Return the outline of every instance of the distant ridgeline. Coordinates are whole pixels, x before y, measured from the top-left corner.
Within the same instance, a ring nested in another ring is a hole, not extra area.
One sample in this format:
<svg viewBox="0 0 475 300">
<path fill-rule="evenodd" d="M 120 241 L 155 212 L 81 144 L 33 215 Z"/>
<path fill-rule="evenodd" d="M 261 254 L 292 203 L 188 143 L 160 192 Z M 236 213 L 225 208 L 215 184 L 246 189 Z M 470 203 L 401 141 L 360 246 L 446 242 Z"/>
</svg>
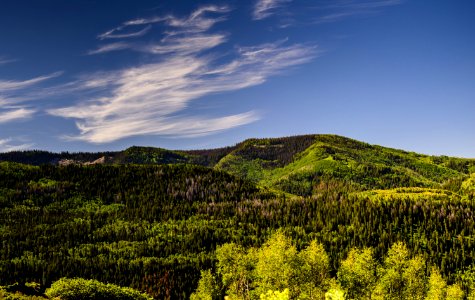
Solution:
<svg viewBox="0 0 475 300">
<path fill-rule="evenodd" d="M 67 152 L 55 153 L 37 150 L 27 151 L 16 151 L 5 153 L 0 153 L 0 161 L 6 161 L 34 165 L 38 166 L 46 164 L 59 165 L 65 165 L 76 164 L 80 165 L 103 164 L 168 164 L 187 163 L 208 166 L 213 166 L 223 157 L 232 151 L 233 147 L 205 150 L 179 151 L 168 150 L 160 148 L 148 147 L 141 147 L 133 146 L 123 151 L 115 152 L 101 152 L 89 153 L 85 152 L 71 153 Z"/>
<path fill-rule="evenodd" d="M 351 249 L 371 249 L 372 259 L 382 262 L 397 242 L 403 242 L 410 257 L 419 257 L 428 281 L 430 274 L 440 274 L 451 288 L 457 286 L 467 296 L 475 287 L 475 160 L 440 156 L 430 156 L 372 145 L 333 135 L 307 135 L 293 137 L 247 140 L 232 147 L 208 150 L 176 151 L 146 147 L 134 147 L 118 152 L 86 153 L 52 153 L 41 151 L 0 153 L 0 287 L 0 298 L 12 289 L 28 293 L 34 285 L 36 298 L 48 295 L 68 299 L 57 293 L 70 290 L 70 284 L 81 284 L 81 279 L 69 281 L 61 278 L 84 278 L 87 286 L 105 293 L 128 293 L 129 290 L 106 284 L 129 287 L 159 299 L 187 299 L 197 289 L 201 271 L 209 270 L 193 297 L 206 293 L 204 279 L 215 280 L 211 299 L 220 299 L 238 288 L 236 278 L 227 280 L 221 272 L 216 250 L 232 242 L 243 249 L 258 249 L 278 231 L 289 237 L 296 253 L 305 253 L 312 241 L 318 242 L 328 257 L 326 276 L 334 281 L 318 288 L 321 295 L 333 290 L 342 295 L 356 295 L 354 287 L 347 286 L 348 273 L 342 278 L 340 265 L 350 260 Z M 264 288 L 283 292 L 287 287 L 291 296 L 304 290 L 294 282 L 273 285 L 252 277 L 253 284 L 265 284 L 249 294 L 252 299 L 258 299 Z M 261 274 L 261 263 L 252 257 L 253 274 Z M 382 277 L 374 270 L 374 284 L 381 283 Z M 137 297 L 147 297 L 137 291 L 129 291 Z"/>
</svg>

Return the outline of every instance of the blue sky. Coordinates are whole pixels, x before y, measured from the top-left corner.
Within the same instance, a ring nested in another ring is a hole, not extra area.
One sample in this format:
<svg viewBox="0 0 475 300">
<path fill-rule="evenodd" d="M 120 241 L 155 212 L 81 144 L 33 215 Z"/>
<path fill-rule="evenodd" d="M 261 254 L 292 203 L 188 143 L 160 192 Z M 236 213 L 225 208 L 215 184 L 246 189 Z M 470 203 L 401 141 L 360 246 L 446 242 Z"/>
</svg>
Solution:
<svg viewBox="0 0 475 300">
<path fill-rule="evenodd" d="M 250 137 L 273 137 L 313 133 L 334 133 L 377 144 L 430 154 L 475 157 L 475 2 L 470 0 L 359 0 L 150 1 L 48 0 L 39 1 L 5 0 L 0 2 L 0 151 L 23 149 L 41 149 L 55 151 L 83 151 L 120 150 L 135 144 L 175 149 L 211 148 L 234 144 Z"/>
</svg>

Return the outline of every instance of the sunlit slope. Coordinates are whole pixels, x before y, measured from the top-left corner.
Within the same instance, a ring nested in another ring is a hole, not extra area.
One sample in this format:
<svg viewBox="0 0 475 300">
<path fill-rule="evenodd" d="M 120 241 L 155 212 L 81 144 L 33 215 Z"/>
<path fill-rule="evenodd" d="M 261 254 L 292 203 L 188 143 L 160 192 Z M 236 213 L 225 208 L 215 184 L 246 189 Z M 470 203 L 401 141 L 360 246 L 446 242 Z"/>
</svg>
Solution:
<svg viewBox="0 0 475 300">
<path fill-rule="evenodd" d="M 304 136 L 270 139 L 254 139 L 243 142 L 233 151 L 219 161 L 215 168 L 255 181 L 261 185 L 276 188 L 296 195 L 309 195 L 316 192 L 320 189 L 333 185 L 345 185 L 349 188 L 358 190 L 387 189 L 401 187 L 418 187 L 459 189 L 462 182 L 468 180 L 470 172 L 475 172 L 475 160 L 438 156 L 431 156 L 373 145 L 334 135 L 309 135 Z"/>
</svg>

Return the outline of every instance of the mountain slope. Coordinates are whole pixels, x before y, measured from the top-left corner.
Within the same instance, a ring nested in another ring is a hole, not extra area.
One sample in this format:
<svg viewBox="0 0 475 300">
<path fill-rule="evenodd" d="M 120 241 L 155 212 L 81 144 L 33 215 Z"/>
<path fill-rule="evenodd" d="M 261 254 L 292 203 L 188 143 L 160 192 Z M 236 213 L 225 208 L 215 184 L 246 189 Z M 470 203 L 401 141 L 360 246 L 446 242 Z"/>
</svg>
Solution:
<svg viewBox="0 0 475 300">
<path fill-rule="evenodd" d="M 470 159 L 452 158 L 444 156 L 432 156 L 372 145 L 336 135 L 314 135 L 272 139 L 255 139 L 244 142 L 236 149 L 219 161 L 215 168 L 243 177 L 258 183 L 263 186 L 274 187 L 293 194 L 304 195 L 310 195 L 316 192 L 322 185 L 335 184 L 343 184 L 357 190 L 380 189 L 386 189 L 398 187 L 425 187 L 438 188 L 450 185 L 452 181 L 466 179 L 470 171 L 474 171 L 475 161 Z M 283 149 L 288 149 L 284 160 L 280 154 Z M 288 148 L 288 145 L 297 145 L 301 147 Z"/>
</svg>

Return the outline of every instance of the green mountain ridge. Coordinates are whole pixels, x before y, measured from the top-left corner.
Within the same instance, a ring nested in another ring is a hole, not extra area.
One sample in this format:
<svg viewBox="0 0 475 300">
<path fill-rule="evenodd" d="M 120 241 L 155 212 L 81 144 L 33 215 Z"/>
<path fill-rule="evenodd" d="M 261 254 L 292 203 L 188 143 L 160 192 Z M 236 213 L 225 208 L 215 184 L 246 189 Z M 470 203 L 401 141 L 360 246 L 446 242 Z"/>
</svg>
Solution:
<svg viewBox="0 0 475 300">
<path fill-rule="evenodd" d="M 229 154 L 219 161 L 215 168 L 249 179 L 263 186 L 272 187 L 297 195 L 310 195 L 318 191 L 319 187 L 330 182 L 347 185 L 353 189 L 359 190 L 378 189 L 387 189 L 399 187 L 449 188 L 454 182 L 467 179 L 469 173 L 474 172 L 475 160 L 442 156 L 431 156 L 369 144 L 334 135 L 316 135 L 307 137 L 302 143 L 313 139 L 313 143 L 303 150 L 295 149 L 291 160 L 282 160 L 274 149 L 284 148 L 289 139 L 303 139 L 303 137 L 296 137 L 277 139 L 250 140 L 242 146 Z M 258 155 L 251 154 L 258 151 Z"/>
<path fill-rule="evenodd" d="M 463 182 L 467 181 L 470 173 L 475 173 L 475 159 L 425 155 L 366 143 L 340 136 L 322 134 L 324 135 L 306 135 L 276 138 L 248 139 L 231 147 L 203 150 L 170 150 L 159 148 L 134 146 L 119 152 L 77 153 L 53 153 L 38 151 L 13 152 L 0 154 L 0 161 L 10 161 L 35 165 L 48 164 L 180 164 L 194 164 L 209 167 L 232 174 L 251 181 L 262 187 L 279 190 L 291 194 L 305 196 L 314 194 L 330 185 L 344 185 L 350 190 L 359 191 L 377 189 L 389 189 L 405 187 L 440 188 L 454 190 L 460 189 Z"/>
</svg>

